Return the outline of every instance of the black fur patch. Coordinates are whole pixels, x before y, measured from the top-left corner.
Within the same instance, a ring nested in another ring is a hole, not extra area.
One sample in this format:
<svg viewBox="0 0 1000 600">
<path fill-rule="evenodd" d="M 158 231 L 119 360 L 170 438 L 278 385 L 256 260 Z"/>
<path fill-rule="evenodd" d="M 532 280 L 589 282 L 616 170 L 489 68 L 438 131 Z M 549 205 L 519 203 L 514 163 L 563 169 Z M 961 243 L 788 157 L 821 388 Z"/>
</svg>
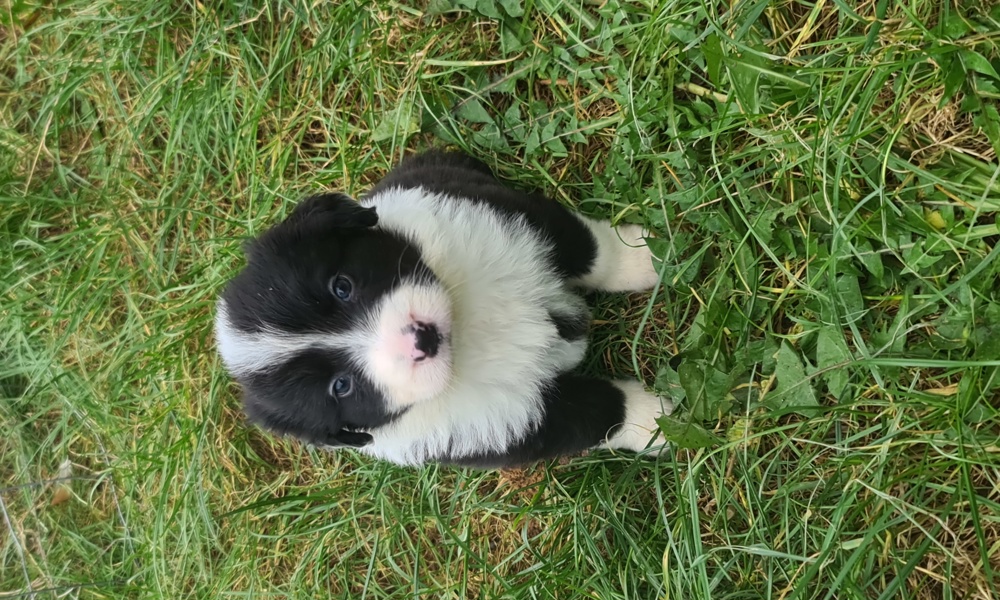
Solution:
<svg viewBox="0 0 1000 600">
<path fill-rule="evenodd" d="M 416 275 L 433 281 L 434 275 L 421 260 L 419 251 L 404 239 L 389 232 L 370 229 L 378 221 L 374 210 L 362 207 L 345 195 L 332 194 L 312 197 L 302 201 L 287 219 L 246 245 L 248 263 L 245 269 L 231 281 L 222 294 L 228 308 L 231 322 L 240 330 L 254 332 L 269 328 L 291 333 L 318 331 L 338 332 L 346 330 L 366 306 L 398 285 L 401 275 Z M 347 275 L 353 280 L 357 301 L 346 305 L 331 294 L 330 281 L 338 275 Z"/>
<path fill-rule="evenodd" d="M 614 433 L 625 419 L 625 394 L 610 381 L 569 373 L 560 375 L 550 382 L 543 396 L 545 411 L 544 417 L 535 430 L 526 433 L 525 437 L 502 453 L 493 452 L 454 458 L 442 457 L 441 462 L 476 468 L 509 468 L 581 452 L 598 444 Z"/>
<path fill-rule="evenodd" d="M 512 218 L 521 218 L 551 241 L 554 251 L 554 265 L 565 277 L 572 278 L 584 275 L 592 268 L 597 254 L 596 242 L 587 227 L 558 203 L 540 194 L 521 192 L 499 181 L 485 164 L 462 153 L 430 151 L 406 159 L 365 195 L 371 196 L 388 189 L 397 188 L 408 189 L 417 188 L 489 204 L 493 209 Z"/>
<path fill-rule="evenodd" d="M 560 337 L 568 341 L 573 341 L 585 338 L 588 332 L 589 324 L 589 319 L 586 313 L 574 315 L 569 315 L 555 314 L 550 312 L 549 317 L 556 327 Z"/>
<path fill-rule="evenodd" d="M 278 434 L 287 434 L 312 443 L 331 445 L 363 445 L 372 439 L 366 434 L 360 435 L 354 430 L 372 428 L 389 423 L 394 416 L 387 408 L 382 394 L 360 373 L 355 371 L 349 357 L 334 350 L 314 348 L 300 353 L 269 370 L 240 378 L 245 391 L 244 404 L 248 417 L 254 422 Z M 336 398 L 330 395 L 330 381 L 344 373 L 352 377 L 353 392 L 344 398 Z"/>
</svg>

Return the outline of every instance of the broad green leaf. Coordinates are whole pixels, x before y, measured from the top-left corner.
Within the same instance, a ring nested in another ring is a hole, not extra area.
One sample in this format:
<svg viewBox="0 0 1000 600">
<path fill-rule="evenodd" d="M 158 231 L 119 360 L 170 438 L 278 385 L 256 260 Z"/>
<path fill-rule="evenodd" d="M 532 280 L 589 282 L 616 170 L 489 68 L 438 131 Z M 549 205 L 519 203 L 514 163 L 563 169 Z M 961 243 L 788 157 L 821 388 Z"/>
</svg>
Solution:
<svg viewBox="0 0 1000 600">
<path fill-rule="evenodd" d="M 675 39 L 682 44 L 687 44 L 694 41 L 697 38 L 698 34 L 689 24 L 675 21 L 675 22 L 668 24 L 664 32 Z"/>
<path fill-rule="evenodd" d="M 747 371 L 753 370 L 760 375 L 769 376 L 774 372 L 776 365 L 775 357 L 778 350 L 778 346 L 774 339 L 770 336 L 765 339 L 751 341 L 744 347 L 738 349 L 734 355 L 735 364 Z"/>
<path fill-rule="evenodd" d="M 491 115 L 477 98 L 467 98 L 460 106 L 457 112 L 458 116 L 469 121 L 477 123 L 491 124 L 494 122 Z"/>
<path fill-rule="evenodd" d="M 542 128 L 541 135 L 542 142 L 547 149 L 557 155 L 566 155 L 568 151 L 556 132 L 559 124 L 558 118 L 553 118 Z"/>
<path fill-rule="evenodd" d="M 501 16 L 495 0 L 478 0 L 476 4 L 476 10 L 481 14 L 487 17 L 500 20 Z"/>
<path fill-rule="evenodd" d="M 650 238 L 646 240 L 647 246 L 653 256 L 654 264 L 664 262 L 669 254 L 671 254 L 672 244 L 669 240 L 661 238 Z"/>
<path fill-rule="evenodd" d="M 659 369 L 654 384 L 654 388 L 658 393 L 671 399 L 675 406 L 679 405 L 686 397 L 686 393 L 684 388 L 681 384 L 678 373 L 668 365 L 665 365 Z"/>
<path fill-rule="evenodd" d="M 903 273 L 911 272 L 919 275 L 925 269 L 935 264 L 943 258 L 943 255 L 927 251 L 923 240 L 917 240 L 914 244 L 904 250 L 903 255 L 904 263 L 905 267 Z"/>
<path fill-rule="evenodd" d="M 497 152 L 509 150 L 509 145 L 506 138 L 500 129 L 496 124 L 491 123 L 486 125 L 479 131 L 473 132 L 472 137 L 475 143 L 482 145 L 491 150 Z"/>
<path fill-rule="evenodd" d="M 872 341 L 875 342 L 877 350 L 881 351 L 883 346 L 887 346 L 886 350 L 892 353 L 899 354 L 903 353 L 907 348 L 906 328 L 910 325 L 907 316 L 910 306 L 909 297 L 904 295 L 901 299 L 892 322 L 884 331 L 874 333 Z"/>
<path fill-rule="evenodd" d="M 526 28 L 521 27 L 518 23 L 501 22 L 500 32 L 501 46 L 504 56 L 510 56 L 518 53 L 527 45 L 526 38 Z M 515 93 L 516 89 L 517 77 L 508 77 L 497 85 L 494 89 L 498 92 L 509 93 Z"/>
<path fill-rule="evenodd" d="M 689 405 L 700 402 L 703 395 L 704 385 L 704 375 L 702 371 L 693 361 L 685 360 L 678 366 L 678 377 L 681 384 L 689 401 Z"/>
<path fill-rule="evenodd" d="M 525 152 L 526 156 L 531 156 L 537 150 L 540 145 L 540 137 L 538 129 L 535 128 L 530 130 L 525 143 Z"/>
<path fill-rule="evenodd" d="M 822 374 L 828 389 L 832 395 L 839 397 L 847 385 L 849 376 L 845 366 L 830 368 L 846 362 L 850 359 L 850 353 L 848 349 L 841 330 L 831 326 L 824 326 L 818 331 L 817 350 L 817 366 L 820 370 L 832 368 Z"/>
<path fill-rule="evenodd" d="M 938 348 L 957 349 L 966 346 L 972 333 L 973 323 L 973 316 L 968 309 L 961 307 L 948 307 L 941 316 L 931 322 L 934 326 L 933 330 L 936 335 L 929 340 Z"/>
<path fill-rule="evenodd" d="M 662 416 L 657 418 L 657 422 L 665 438 L 670 442 L 679 447 L 693 449 L 710 447 L 720 442 L 720 439 L 697 423 L 682 421 L 672 416 Z"/>
<path fill-rule="evenodd" d="M 945 76 L 943 92 L 941 99 L 938 104 L 939 108 L 945 106 L 958 91 L 966 79 L 966 70 L 960 60 L 956 57 L 952 57 L 941 61 L 942 68 L 945 72 Z"/>
<path fill-rule="evenodd" d="M 703 53 L 705 57 L 707 70 L 709 79 L 717 88 L 721 86 L 721 65 L 724 54 L 720 41 L 717 35 L 713 33 L 706 37 L 701 47 Z"/>
<path fill-rule="evenodd" d="M 427 5 L 426 14 L 434 16 L 438 15 L 445 14 L 455 9 L 455 4 L 449 0 L 430 0 Z"/>
<path fill-rule="evenodd" d="M 1000 76 L 986 57 L 972 49 L 961 49 L 961 55 L 962 61 L 968 69 L 990 77 L 994 79 L 1000 80 Z"/>
<path fill-rule="evenodd" d="M 947 17 L 942 20 L 939 26 L 944 38 L 956 40 L 966 35 L 971 29 L 969 25 L 962 15 L 953 10 L 948 13 Z"/>
<path fill-rule="evenodd" d="M 556 156 L 564 156 L 568 155 L 568 150 L 560 138 L 561 137 L 556 136 L 545 141 L 545 147 L 549 150 Z"/>
<path fill-rule="evenodd" d="M 784 83 L 790 87 L 803 91 L 809 88 L 811 84 L 776 70 L 767 68 L 765 65 L 772 64 L 766 59 L 760 57 L 758 61 L 740 63 L 743 67 L 766 77 L 770 79 Z M 800 76 L 806 75 L 808 72 L 801 72 Z"/>
<path fill-rule="evenodd" d="M 733 58 L 726 61 L 734 91 L 744 113 L 755 114 L 759 112 L 759 88 L 760 73 L 738 58 Z"/>
<path fill-rule="evenodd" d="M 978 93 L 969 93 L 964 95 L 960 104 L 959 105 L 960 112 L 973 113 L 980 111 L 984 105 L 983 98 L 980 97 Z"/>
<path fill-rule="evenodd" d="M 663 281 L 667 286 L 675 286 L 679 284 L 690 284 L 699 274 L 704 256 L 711 247 L 703 245 L 694 255 L 678 263 L 673 251 L 674 246 L 684 246 L 676 243 L 677 234 L 674 242 L 661 238 L 646 238 L 647 245 L 653 255 L 654 266 L 658 273 L 662 273 Z M 672 260 L 665 261 L 668 255 Z M 668 262 L 664 267 L 663 262 Z"/>
<path fill-rule="evenodd" d="M 966 413 L 964 418 L 967 423 L 977 425 L 984 424 L 997 418 L 998 412 L 994 409 L 986 404 L 984 400 L 973 405 Z"/>
<path fill-rule="evenodd" d="M 672 285 L 678 282 L 686 284 L 691 284 L 700 272 L 703 260 L 710 246 L 702 246 L 694 255 L 687 259 L 678 267 L 678 271 L 676 276 L 666 282 Z"/>
<path fill-rule="evenodd" d="M 857 251 L 856 255 L 865 267 L 876 279 L 881 280 L 884 274 L 884 267 L 881 255 L 874 251 L 872 244 L 867 239 L 854 245 Z"/>
<path fill-rule="evenodd" d="M 1000 359 L 1000 305 L 991 302 L 983 313 L 981 319 L 982 325 L 976 328 L 975 334 L 976 344 L 976 358 L 980 360 L 995 360 Z"/>
<path fill-rule="evenodd" d="M 777 353 L 777 363 L 775 371 L 777 379 L 777 390 L 770 393 L 765 397 L 766 404 L 779 411 L 791 410 L 810 417 L 814 412 L 807 409 L 818 407 L 819 404 L 812 386 L 806 375 L 801 359 L 789 342 L 783 341 Z"/>
<path fill-rule="evenodd" d="M 499 0 L 499 4 L 503 7 L 504 11 L 511 17 L 521 17 L 524 13 L 523 2 L 520 0 Z"/>
<path fill-rule="evenodd" d="M 379 142 L 395 138 L 403 140 L 420 131 L 420 110 L 416 105 L 408 103 L 397 106 L 384 115 L 372 132 L 371 137 L 372 141 Z"/>
<path fill-rule="evenodd" d="M 502 122 L 507 135 L 516 142 L 524 142 L 525 134 L 525 127 L 521 119 L 520 105 L 516 103 L 512 103 L 510 107 L 503 114 Z"/>
<path fill-rule="evenodd" d="M 980 113 L 974 119 L 974 123 L 981 128 L 997 154 L 1000 155 L 1000 114 L 995 106 L 991 104 L 984 104 Z"/>
<path fill-rule="evenodd" d="M 687 397 L 687 404 L 694 419 L 701 421 L 718 419 L 721 413 L 727 411 L 730 405 L 729 394 L 731 383 L 727 374 L 719 371 L 705 361 L 684 360 L 678 368 L 678 377 Z"/>
<path fill-rule="evenodd" d="M 709 301 L 700 308 L 683 339 L 683 345 L 685 350 L 694 350 L 703 346 L 712 341 L 719 332 L 716 323 L 718 314 L 721 308 L 718 302 L 714 301 Z"/>
<path fill-rule="evenodd" d="M 865 310 L 864 303 L 857 276 L 844 274 L 837 278 L 836 287 L 837 293 L 845 314 L 843 316 L 847 323 L 852 323 L 860 319 Z"/>
</svg>

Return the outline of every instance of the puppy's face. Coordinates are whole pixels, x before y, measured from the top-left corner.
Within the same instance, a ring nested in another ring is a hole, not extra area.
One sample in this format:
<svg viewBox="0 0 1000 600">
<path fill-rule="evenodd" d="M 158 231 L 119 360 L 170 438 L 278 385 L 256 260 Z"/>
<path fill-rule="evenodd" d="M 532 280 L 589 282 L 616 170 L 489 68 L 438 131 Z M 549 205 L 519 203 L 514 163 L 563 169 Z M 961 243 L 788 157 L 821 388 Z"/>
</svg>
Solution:
<svg viewBox="0 0 1000 600">
<path fill-rule="evenodd" d="M 220 353 L 227 367 L 244 387 L 246 410 L 251 419 L 272 430 L 319 444 L 360 446 L 372 440 L 364 431 L 384 424 L 411 405 L 444 392 L 451 380 L 451 303 L 447 290 L 422 260 L 418 248 L 397 235 L 377 228 L 376 211 L 359 205 L 344 195 L 315 196 L 302 202 L 288 218 L 247 245 L 248 266 L 227 286 L 218 303 L 216 335 Z"/>
</svg>

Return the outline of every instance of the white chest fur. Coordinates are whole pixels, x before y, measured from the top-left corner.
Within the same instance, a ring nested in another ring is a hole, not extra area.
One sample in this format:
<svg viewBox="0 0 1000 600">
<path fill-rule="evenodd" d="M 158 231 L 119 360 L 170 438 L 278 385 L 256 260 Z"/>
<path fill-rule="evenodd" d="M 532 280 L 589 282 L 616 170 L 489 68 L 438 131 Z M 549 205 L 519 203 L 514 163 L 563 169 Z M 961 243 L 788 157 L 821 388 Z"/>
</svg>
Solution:
<svg viewBox="0 0 1000 600">
<path fill-rule="evenodd" d="M 582 300 L 553 271 L 548 257 L 551 249 L 544 239 L 521 219 L 500 214 L 484 204 L 432 194 L 419 189 L 385 191 L 363 202 L 377 208 L 380 227 L 407 237 L 420 249 L 423 259 L 450 291 L 453 303 L 453 381 L 445 394 L 416 404 L 393 423 L 373 432 L 375 442 L 363 448 L 366 453 L 398 463 L 415 464 L 445 453 L 458 456 L 487 451 L 502 451 L 537 424 L 542 415 L 541 392 L 544 381 L 577 365 L 583 357 L 586 341 L 567 342 L 559 336 L 549 314 L 577 315 L 587 310 Z"/>
</svg>

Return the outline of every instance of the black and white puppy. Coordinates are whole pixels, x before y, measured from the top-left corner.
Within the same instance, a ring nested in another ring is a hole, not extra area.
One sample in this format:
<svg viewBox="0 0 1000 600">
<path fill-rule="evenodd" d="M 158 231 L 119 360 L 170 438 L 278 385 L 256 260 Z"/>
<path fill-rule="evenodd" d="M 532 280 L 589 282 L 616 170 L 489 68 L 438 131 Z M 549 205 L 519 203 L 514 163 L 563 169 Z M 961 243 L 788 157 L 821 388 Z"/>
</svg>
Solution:
<svg viewBox="0 0 1000 600">
<path fill-rule="evenodd" d="M 654 419 L 671 411 L 670 403 L 647 392 L 638 381 L 609 381 L 573 373 L 585 353 L 589 315 L 581 290 L 629 291 L 650 289 L 658 279 L 640 227 L 626 224 L 615 230 L 608 223 L 577 216 L 549 198 L 517 191 L 499 182 L 484 164 L 460 153 L 429 152 L 402 162 L 358 202 L 338 193 L 306 198 L 287 219 L 247 244 L 247 267 L 228 284 L 217 305 L 216 338 L 224 364 L 243 387 L 246 414 L 264 428 L 322 446 L 349 446 L 375 457 L 405 465 L 439 462 L 480 467 L 509 467 L 600 447 L 637 451 L 663 443 Z"/>
</svg>

